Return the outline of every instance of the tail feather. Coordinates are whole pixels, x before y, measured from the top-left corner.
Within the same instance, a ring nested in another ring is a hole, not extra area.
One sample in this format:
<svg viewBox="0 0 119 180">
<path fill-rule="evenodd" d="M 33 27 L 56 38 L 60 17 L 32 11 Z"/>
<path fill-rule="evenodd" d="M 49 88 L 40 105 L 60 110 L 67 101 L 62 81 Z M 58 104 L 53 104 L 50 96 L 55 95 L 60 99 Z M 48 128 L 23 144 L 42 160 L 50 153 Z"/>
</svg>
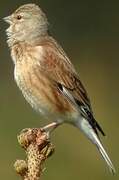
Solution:
<svg viewBox="0 0 119 180">
<path fill-rule="evenodd" d="M 98 147 L 99 151 L 101 154 L 103 158 L 106 162 L 108 166 L 110 171 L 111 171 L 112 174 L 115 174 L 116 172 L 114 166 L 111 161 L 106 152 L 101 143 L 99 143 L 97 147 Z"/>
<path fill-rule="evenodd" d="M 82 130 L 86 136 L 90 139 L 93 144 L 95 144 L 101 154 L 103 158 L 107 164 L 109 168 L 113 175 L 114 173 L 115 175 L 115 171 L 116 172 L 114 167 L 111 161 L 104 148 L 99 138 L 89 123 L 85 118 L 80 119 L 82 120 L 78 120 L 78 123 L 77 121 L 76 126 Z"/>
</svg>

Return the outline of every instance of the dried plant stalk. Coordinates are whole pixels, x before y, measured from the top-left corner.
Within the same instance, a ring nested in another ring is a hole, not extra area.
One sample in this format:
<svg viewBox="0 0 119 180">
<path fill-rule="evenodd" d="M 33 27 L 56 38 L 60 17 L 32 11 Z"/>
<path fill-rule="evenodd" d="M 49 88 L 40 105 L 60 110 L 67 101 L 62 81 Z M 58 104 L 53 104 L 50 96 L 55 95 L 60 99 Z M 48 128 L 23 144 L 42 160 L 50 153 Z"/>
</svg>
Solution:
<svg viewBox="0 0 119 180">
<path fill-rule="evenodd" d="M 17 160 L 14 165 L 16 172 L 25 180 L 39 180 L 43 171 L 43 165 L 46 159 L 53 154 L 54 150 L 54 148 L 49 139 L 48 133 L 40 129 L 36 128 L 30 129 L 32 128 L 28 128 L 21 131 L 20 135 L 18 135 L 18 141 L 19 143 L 25 150 L 27 158 L 25 162 L 25 160 Z"/>
</svg>

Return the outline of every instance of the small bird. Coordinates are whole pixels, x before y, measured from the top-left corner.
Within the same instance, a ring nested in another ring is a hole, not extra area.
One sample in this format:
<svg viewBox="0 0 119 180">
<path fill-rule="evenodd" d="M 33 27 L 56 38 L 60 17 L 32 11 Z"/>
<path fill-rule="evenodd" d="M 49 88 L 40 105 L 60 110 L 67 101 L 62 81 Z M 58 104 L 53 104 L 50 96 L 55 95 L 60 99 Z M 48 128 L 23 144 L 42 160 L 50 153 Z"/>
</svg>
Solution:
<svg viewBox="0 0 119 180">
<path fill-rule="evenodd" d="M 115 169 L 103 146 L 99 137 L 99 133 L 105 135 L 101 127 L 95 119 L 93 113 L 91 106 L 90 100 L 84 87 L 80 80 L 79 76 L 75 69 L 73 65 L 62 48 L 57 42 L 49 33 L 49 24 L 47 18 L 45 14 L 38 5 L 30 3 L 32 4 L 26 4 L 21 6 L 14 12 L 9 16 L 4 18 L 5 21 L 10 24 L 9 28 L 6 31 L 8 37 L 7 42 L 11 52 L 11 56 L 14 64 L 14 77 L 16 82 L 18 86 L 22 92 L 25 98 L 32 107 L 34 109 L 39 112 L 45 117 L 52 118 L 53 122 L 45 127 L 47 128 L 51 127 L 54 128 L 63 123 L 69 123 L 81 130 L 91 141 L 97 148 L 106 162 L 108 166 L 112 173 L 115 173 Z"/>
</svg>

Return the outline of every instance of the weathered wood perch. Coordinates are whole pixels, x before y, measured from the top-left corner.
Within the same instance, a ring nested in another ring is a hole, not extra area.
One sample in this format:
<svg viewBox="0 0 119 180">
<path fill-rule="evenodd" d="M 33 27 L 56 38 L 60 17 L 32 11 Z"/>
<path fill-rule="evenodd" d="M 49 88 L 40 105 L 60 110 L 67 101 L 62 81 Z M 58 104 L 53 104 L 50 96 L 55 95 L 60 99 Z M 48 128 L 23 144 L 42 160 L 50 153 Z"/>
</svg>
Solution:
<svg viewBox="0 0 119 180">
<path fill-rule="evenodd" d="M 18 135 L 18 140 L 19 144 L 23 147 L 26 153 L 27 159 L 26 157 L 26 161 L 24 160 L 17 160 L 14 165 L 16 172 L 25 180 L 39 180 L 43 172 L 43 165 L 46 159 L 53 154 L 54 150 L 54 148 L 51 142 L 50 142 L 48 133 L 40 129 L 36 128 L 30 129 L 32 128 L 28 128 L 21 131 L 20 135 Z"/>
</svg>

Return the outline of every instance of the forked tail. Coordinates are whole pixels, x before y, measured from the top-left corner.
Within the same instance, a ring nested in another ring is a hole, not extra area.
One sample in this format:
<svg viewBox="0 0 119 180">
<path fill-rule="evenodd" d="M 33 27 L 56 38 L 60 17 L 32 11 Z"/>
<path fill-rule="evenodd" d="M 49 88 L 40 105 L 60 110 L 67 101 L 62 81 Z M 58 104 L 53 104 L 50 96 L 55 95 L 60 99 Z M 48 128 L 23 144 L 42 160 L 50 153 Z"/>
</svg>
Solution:
<svg viewBox="0 0 119 180">
<path fill-rule="evenodd" d="M 116 174 L 114 173 L 116 172 L 114 166 L 111 161 L 104 148 L 103 147 L 103 146 L 98 138 L 96 138 L 96 145 L 103 158 L 106 162 L 112 174 Z"/>
<path fill-rule="evenodd" d="M 94 130 L 89 123 L 85 118 L 81 118 L 81 119 L 77 121 L 75 125 L 83 131 L 86 136 L 90 139 L 93 144 L 95 144 L 101 154 L 103 158 L 106 162 L 109 168 L 113 175 L 114 173 L 115 175 L 115 171 L 116 172 L 114 167 L 111 161 L 104 148 L 103 147 L 103 146 L 99 138 L 95 132 Z"/>
</svg>

